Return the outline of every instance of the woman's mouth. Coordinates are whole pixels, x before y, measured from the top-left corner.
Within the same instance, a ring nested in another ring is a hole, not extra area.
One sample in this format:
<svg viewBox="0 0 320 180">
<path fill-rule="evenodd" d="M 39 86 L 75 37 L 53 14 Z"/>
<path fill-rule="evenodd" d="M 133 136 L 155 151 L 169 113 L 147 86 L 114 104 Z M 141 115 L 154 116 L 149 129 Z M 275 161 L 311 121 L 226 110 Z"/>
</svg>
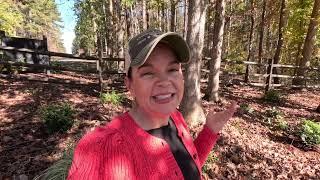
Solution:
<svg viewBox="0 0 320 180">
<path fill-rule="evenodd" d="M 157 103 L 161 104 L 168 103 L 172 100 L 175 95 L 175 93 L 170 93 L 168 94 L 164 94 L 152 96 L 152 97 L 156 103 Z"/>
</svg>

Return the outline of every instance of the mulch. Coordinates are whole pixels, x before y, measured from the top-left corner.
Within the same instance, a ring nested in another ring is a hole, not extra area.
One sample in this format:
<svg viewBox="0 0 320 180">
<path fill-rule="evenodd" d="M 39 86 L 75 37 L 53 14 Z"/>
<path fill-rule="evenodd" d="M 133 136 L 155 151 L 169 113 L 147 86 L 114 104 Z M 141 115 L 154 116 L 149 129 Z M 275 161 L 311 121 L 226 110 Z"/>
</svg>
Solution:
<svg viewBox="0 0 320 180">
<path fill-rule="evenodd" d="M 317 147 L 307 147 L 295 132 L 303 118 L 310 119 L 320 122 L 320 114 L 315 111 L 320 102 L 320 90 L 308 90 L 294 91 L 289 89 L 281 90 L 284 96 L 281 102 L 277 104 L 266 103 L 262 100 L 263 90 L 243 85 L 236 85 L 227 87 L 221 86 L 222 103 L 203 102 L 203 107 L 207 113 L 210 109 L 217 111 L 224 109 L 231 100 L 236 100 L 239 104 L 243 103 L 248 104 L 254 111 L 249 113 L 237 112 L 234 117 L 223 130 L 220 138 L 212 153 L 216 159 L 210 163 L 204 175 L 206 179 L 320 179 L 320 153 Z M 122 105 L 102 104 L 99 98 L 99 91 L 94 87 L 87 86 L 67 85 L 0 79 L 0 179 L 24 175 L 30 179 L 34 177 L 58 160 L 66 148 L 76 143 L 83 134 L 97 126 L 106 124 L 116 115 L 128 110 L 130 103 L 126 102 Z M 48 134 L 38 113 L 43 106 L 68 101 L 76 111 L 76 124 L 66 133 Z M 288 124 L 289 130 L 285 131 L 275 128 L 274 123 L 265 121 L 266 111 L 275 106 L 283 113 L 283 117 Z M 70 75 L 59 75 L 59 78 L 78 78 Z M 92 81 L 91 77 L 86 81 Z"/>
</svg>

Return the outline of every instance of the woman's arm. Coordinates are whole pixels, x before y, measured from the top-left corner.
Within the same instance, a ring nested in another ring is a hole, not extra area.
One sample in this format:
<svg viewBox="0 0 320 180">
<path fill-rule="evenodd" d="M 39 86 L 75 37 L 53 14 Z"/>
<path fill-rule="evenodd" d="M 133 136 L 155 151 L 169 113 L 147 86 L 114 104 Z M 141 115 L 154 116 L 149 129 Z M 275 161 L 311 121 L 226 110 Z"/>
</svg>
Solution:
<svg viewBox="0 0 320 180">
<path fill-rule="evenodd" d="M 128 148 L 123 147 L 124 142 L 121 137 L 117 134 L 109 133 L 98 130 L 93 132 L 81 139 L 75 150 L 72 165 L 69 171 L 68 180 L 82 180 L 110 179 L 135 179 L 134 177 L 133 162 L 131 158 L 130 153 Z"/>
</svg>

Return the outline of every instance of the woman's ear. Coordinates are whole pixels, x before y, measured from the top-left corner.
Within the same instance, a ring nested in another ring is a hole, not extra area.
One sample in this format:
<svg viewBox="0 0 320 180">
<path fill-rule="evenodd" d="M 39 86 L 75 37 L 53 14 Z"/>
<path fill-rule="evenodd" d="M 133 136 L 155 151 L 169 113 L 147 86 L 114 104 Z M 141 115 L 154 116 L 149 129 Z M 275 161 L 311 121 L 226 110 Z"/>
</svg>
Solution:
<svg viewBox="0 0 320 180">
<path fill-rule="evenodd" d="M 134 96 L 134 92 L 132 88 L 132 79 L 131 79 L 126 76 L 125 79 L 125 84 L 127 89 L 130 93 L 133 97 Z"/>
</svg>

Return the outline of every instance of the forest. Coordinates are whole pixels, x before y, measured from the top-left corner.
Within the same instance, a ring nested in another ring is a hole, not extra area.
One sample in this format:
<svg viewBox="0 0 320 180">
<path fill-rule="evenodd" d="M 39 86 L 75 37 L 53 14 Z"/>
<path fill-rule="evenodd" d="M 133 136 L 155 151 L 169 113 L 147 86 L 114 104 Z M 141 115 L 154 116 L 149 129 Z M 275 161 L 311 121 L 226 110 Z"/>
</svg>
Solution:
<svg viewBox="0 0 320 180">
<path fill-rule="evenodd" d="M 80 61 L 70 63 L 68 59 L 52 58 L 51 66 L 55 67 L 50 74 L 24 72 L 20 69 L 8 76 L 3 74 L 1 61 L 5 61 L 0 50 L 0 163 L 0 179 L 65 179 L 72 159 L 73 148 L 83 135 L 98 126 L 107 124 L 113 117 L 126 111 L 131 107 L 132 99 L 124 86 L 123 77 L 123 63 L 110 60 L 124 58 L 129 40 L 144 30 L 152 28 L 161 30 L 178 32 L 188 43 L 191 53 L 191 61 L 183 66 L 185 82 L 185 93 L 179 108 L 190 126 L 191 135 L 195 136 L 210 109 L 219 112 L 226 108 L 231 101 L 236 101 L 240 107 L 233 118 L 221 132 L 221 136 L 202 169 L 204 179 L 320 179 L 320 51 L 319 26 L 320 0 L 148 0 L 63 0 L 72 1 L 76 24 L 74 29 L 75 37 L 72 44 L 72 53 L 75 58 L 89 57 L 98 59 L 90 65 Z M 4 31 L 7 36 L 40 39 L 44 36 L 48 38 L 48 52 L 65 52 L 62 36 L 61 14 L 58 10 L 57 0 L 0 0 L 0 31 Z M 61 84 L 47 82 L 14 80 L 13 77 L 23 77 L 28 75 L 38 78 L 74 80 L 100 84 L 100 86 Z M 68 72 L 75 67 L 85 69 L 89 67 L 98 68 L 96 73 Z M 115 88 L 110 85 L 119 83 Z M 115 74 L 108 74 L 112 70 Z M 103 86 L 99 82 L 106 82 Z"/>
</svg>

